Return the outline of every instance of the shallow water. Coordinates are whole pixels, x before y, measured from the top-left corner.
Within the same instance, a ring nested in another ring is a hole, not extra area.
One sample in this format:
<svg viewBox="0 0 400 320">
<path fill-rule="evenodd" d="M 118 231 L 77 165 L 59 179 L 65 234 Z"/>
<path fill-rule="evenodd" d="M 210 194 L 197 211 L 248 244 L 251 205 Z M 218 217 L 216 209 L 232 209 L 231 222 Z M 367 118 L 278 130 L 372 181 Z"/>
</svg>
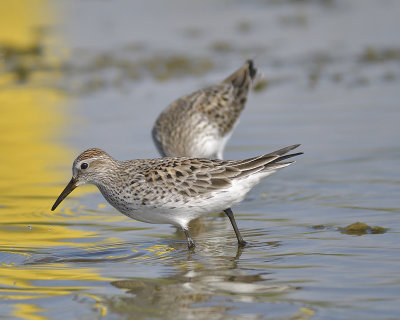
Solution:
<svg viewBox="0 0 400 320">
<path fill-rule="evenodd" d="M 7 27 L 15 31 L 0 33 L 2 59 L 0 63 L 1 146 L 0 215 L 0 308 L 3 318 L 18 319 L 392 319 L 398 318 L 400 297 L 399 203 L 400 73 L 399 4 L 395 1 L 218 1 L 187 2 L 175 1 L 127 2 L 79 1 L 40 3 L 40 9 L 12 8 L 17 12 L 25 11 L 24 20 L 10 14 Z M 94 187 L 80 187 L 53 213 L 49 209 L 70 178 L 72 160 L 87 147 L 101 147 L 118 159 L 157 157 L 150 134 L 154 120 L 164 107 L 179 96 L 220 80 L 236 69 L 248 58 L 255 58 L 256 67 L 265 75 L 265 86 L 251 93 L 245 110 L 223 156 L 228 159 L 242 159 L 300 142 L 304 154 L 291 166 L 260 183 L 234 211 L 238 225 L 249 246 L 238 250 L 234 233 L 227 217 L 217 214 L 194 221 L 190 230 L 198 246 L 192 254 L 187 251 L 184 235 L 173 226 L 144 224 L 124 217 L 109 206 Z M 384 233 L 347 234 L 343 228 L 358 221 L 385 229 Z"/>
</svg>

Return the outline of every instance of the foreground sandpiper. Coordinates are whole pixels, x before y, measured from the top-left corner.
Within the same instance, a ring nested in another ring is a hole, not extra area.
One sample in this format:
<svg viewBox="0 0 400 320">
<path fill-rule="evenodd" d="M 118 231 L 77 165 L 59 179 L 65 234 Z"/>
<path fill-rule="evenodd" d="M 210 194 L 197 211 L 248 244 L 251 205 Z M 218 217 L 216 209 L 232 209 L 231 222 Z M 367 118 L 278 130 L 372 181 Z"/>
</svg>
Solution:
<svg viewBox="0 0 400 320">
<path fill-rule="evenodd" d="M 227 161 L 214 159 L 182 158 L 139 159 L 124 161 L 115 160 L 103 150 L 93 148 L 85 151 L 76 158 L 72 168 L 73 174 L 72 178 L 53 205 L 52 212 L 77 186 L 87 183 L 96 185 L 107 201 L 119 211 L 129 217 L 143 222 L 171 224 L 182 228 L 186 236 L 189 249 L 196 246 L 189 233 L 188 225 L 191 220 L 209 213 L 224 212 L 229 218 L 235 231 L 239 246 L 245 245 L 234 218 L 231 207 L 241 202 L 249 191 L 264 178 L 276 171 L 289 165 L 295 161 L 281 162 L 287 159 L 303 153 L 286 154 L 300 145 L 293 145 L 268 154 L 237 161 Z"/>
<path fill-rule="evenodd" d="M 248 92 L 257 74 L 252 61 L 250 59 L 239 69 L 219 84 L 206 88 L 197 91 L 182 97 L 172 103 L 160 114 L 155 123 L 152 132 L 153 140 L 161 156 L 174 157 L 184 157 L 207 158 L 216 157 L 222 160 L 224 147 L 232 134 L 235 125 L 246 103 Z"/>
</svg>

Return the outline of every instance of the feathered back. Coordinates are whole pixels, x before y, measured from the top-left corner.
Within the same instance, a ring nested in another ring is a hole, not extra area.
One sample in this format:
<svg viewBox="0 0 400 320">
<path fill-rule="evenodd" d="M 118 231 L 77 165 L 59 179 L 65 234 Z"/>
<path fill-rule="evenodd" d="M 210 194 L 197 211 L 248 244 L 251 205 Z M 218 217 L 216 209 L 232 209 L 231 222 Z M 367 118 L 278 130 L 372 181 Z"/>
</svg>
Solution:
<svg viewBox="0 0 400 320">
<path fill-rule="evenodd" d="M 173 102 L 160 114 L 155 123 L 152 132 L 152 136 L 159 153 L 163 156 L 175 157 L 180 156 L 209 158 L 220 153 L 222 157 L 222 150 L 224 146 L 223 138 L 229 136 L 233 129 L 235 124 L 244 108 L 247 100 L 247 95 L 257 72 L 252 61 L 250 59 L 240 68 L 231 75 L 218 84 L 199 90 L 184 96 Z M 206 147 L 207 142 L 211 144 L 211 147 Z"/>
</svg>

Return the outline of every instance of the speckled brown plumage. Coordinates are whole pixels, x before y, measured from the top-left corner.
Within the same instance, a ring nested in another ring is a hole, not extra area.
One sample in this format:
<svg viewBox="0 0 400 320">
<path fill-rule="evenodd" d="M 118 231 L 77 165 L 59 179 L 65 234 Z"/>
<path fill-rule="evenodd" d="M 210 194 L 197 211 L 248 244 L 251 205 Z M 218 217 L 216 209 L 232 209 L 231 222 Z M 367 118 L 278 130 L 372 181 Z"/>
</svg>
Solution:
<svg viewBox="0 0 400 320">
<path fill-rule="evenodd" d="M 207 213 L 223 211 L 228 215 L 234 228 L 239 244 L 244 243 L 234 220 L 230 207 L 240 202 L 250 190 L 255 185 L 262 179 L 279 169 L 287 166 L 294 162 L 285 162 L 286 159 L 296 156 L 302 153 L 286 154 L 299 145 L 293 145 L 268 154 L 243 160 L 232 161 L 228 160 L 189 158 L 185 157 L 177 158 L 139 159 L 124 161 L 116 160 L 100 149 L 89 149 L 77 157 L 73 165 L 73 177 L 55 203 L 52 210 L 77 186 L 86 183 L 90 183 L 97 186 L 107 201 L 123 214 L 138 220 L 151 223 L 169 223 L 181 227 L 188 237 L 189 247 L 194 246 L 194 242 L 190 237 L 187 224 L 193 219 Z"/>
<path fill-rule="evenodd" d="M 79 161 L 95 157 L 100 156 L 103 154 L 103 151 L 97 148 L 92 148 L 87 150 L 77 157 L 76 161 Z"/>
<path fill-rule="evenodd" d="M 162 156 L 184 156 L 206 158 L 215 156 L 221 159 L 224 147 L 246 103 L 248 92 L 257 72 L 251 59 L 239 69 L 230 76 L 217 85 L 202 89 L 182 97 L 169 105 L 158 117 L 153 128 L 152 134 L 155 145 Z"/>
</svg>

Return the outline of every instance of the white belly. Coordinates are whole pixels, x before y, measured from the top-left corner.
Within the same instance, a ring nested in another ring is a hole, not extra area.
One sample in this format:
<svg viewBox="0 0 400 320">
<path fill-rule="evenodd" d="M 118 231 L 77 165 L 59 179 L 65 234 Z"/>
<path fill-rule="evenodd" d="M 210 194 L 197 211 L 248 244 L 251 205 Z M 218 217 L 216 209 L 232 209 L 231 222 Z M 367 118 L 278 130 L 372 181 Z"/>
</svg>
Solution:
<svg viewBox="0 0 400 320">
<path fill-rule="evenodd" d="M 203 196 L 192 197 L 189 202 L 163 202 L 154 203 L 145 206 L 132 204 L 129 211 L 123 213 L 133 219 L 149 223 L 172 224 L 177 226 L 186 227 L 191 220 L 207 214 L 221 212 L 241 202 L 253 186 L 258 183 L 261 178 L 259 174 L 244 179 L 233 181 L 231 187 L 213 192 L 211 197 L 207 198 Z"/>
</svg>

